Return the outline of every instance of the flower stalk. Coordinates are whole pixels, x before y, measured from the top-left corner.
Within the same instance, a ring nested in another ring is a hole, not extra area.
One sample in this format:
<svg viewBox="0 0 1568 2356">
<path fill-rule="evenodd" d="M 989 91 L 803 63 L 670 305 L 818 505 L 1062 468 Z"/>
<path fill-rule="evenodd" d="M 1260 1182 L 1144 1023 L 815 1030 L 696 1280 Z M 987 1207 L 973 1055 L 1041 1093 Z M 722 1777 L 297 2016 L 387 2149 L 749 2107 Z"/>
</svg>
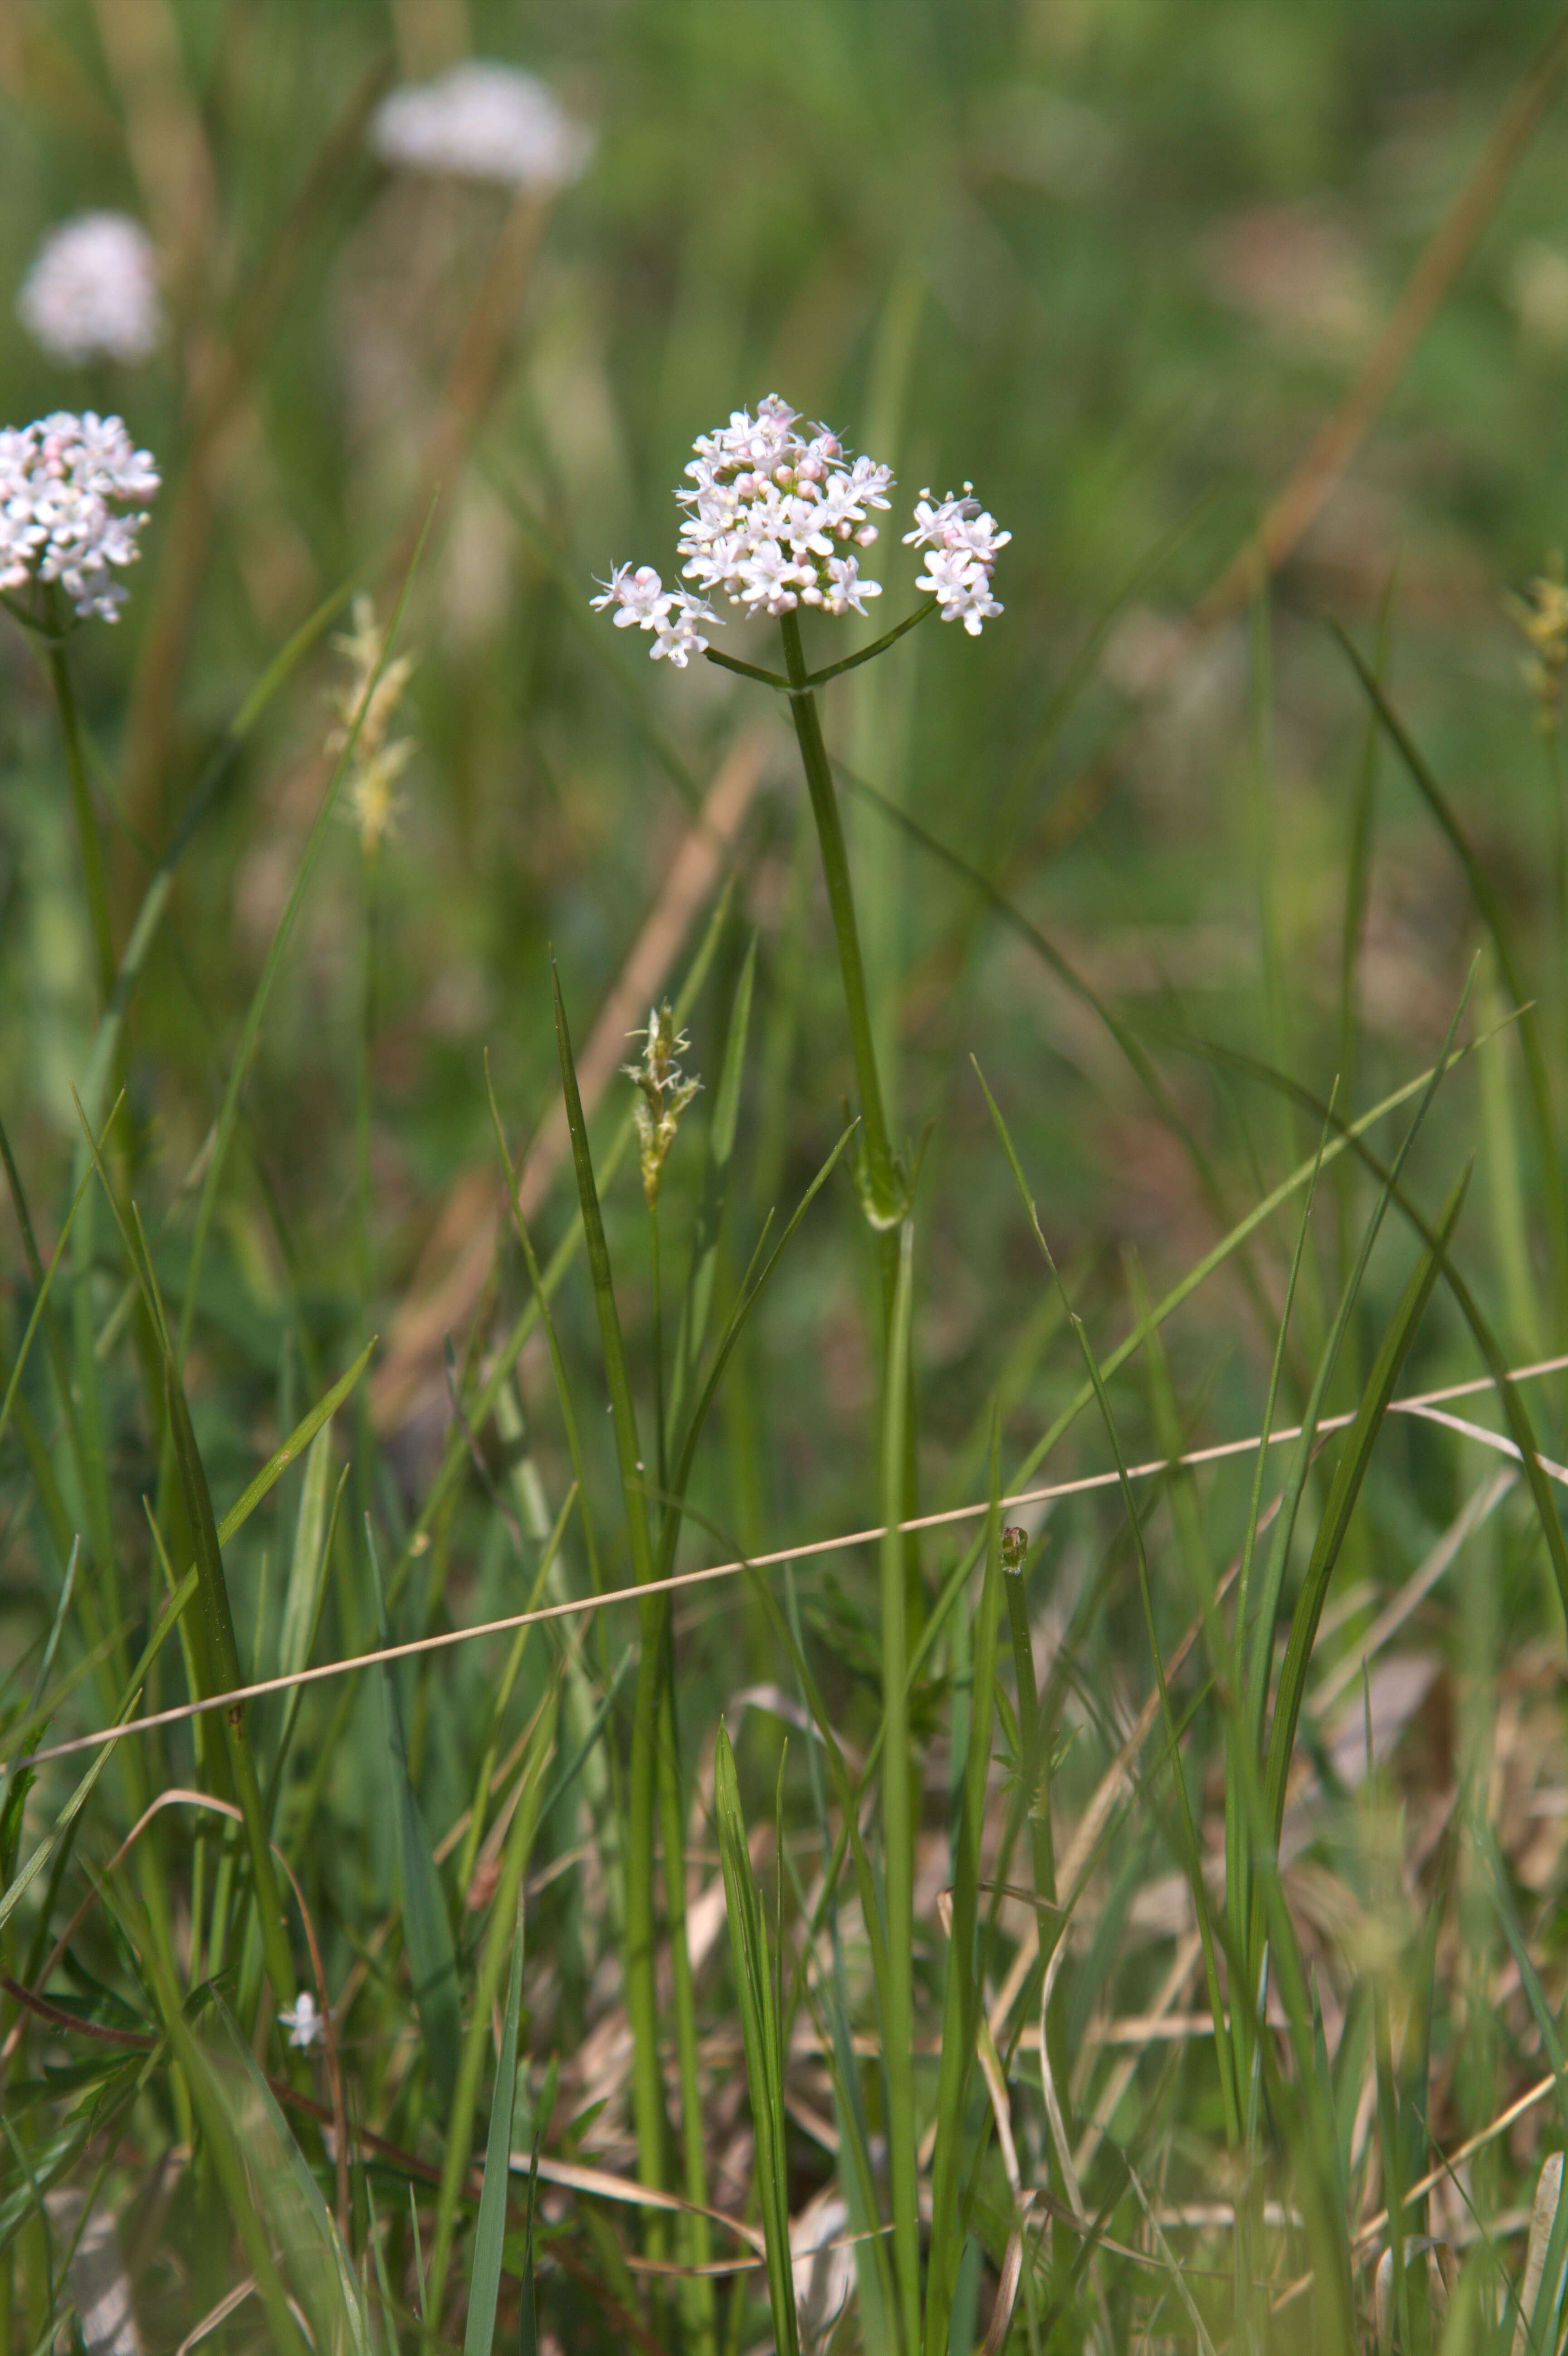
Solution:
<svg viewBox="0 0 1568 2356">
<path fill-rule="evenodd" d="M 892 1147 L 883 1099 L 843 826 L 816 697 L 809 684 L 797 615 L 789 612 L 779 616 L 787 671 L 792 682 L 789 701 L 816 828 L 840 967 L 863 1124 L 858 1167 L 862 1205 L 870 1226 L 881 1232 L 896 1227 L 908 1208 L 908 1183 Z"/>
<path fill-rule="evenodd" d="M 86 771 L 83 740 L 74 688 L 63 642 L 52 636 L 44 642 L 44 656 L 60 721 L 90 924 L 92 934 L 99 996 L 105 1008 L 112 997 L 117 973 L 102 845 Z"/>
</svg>

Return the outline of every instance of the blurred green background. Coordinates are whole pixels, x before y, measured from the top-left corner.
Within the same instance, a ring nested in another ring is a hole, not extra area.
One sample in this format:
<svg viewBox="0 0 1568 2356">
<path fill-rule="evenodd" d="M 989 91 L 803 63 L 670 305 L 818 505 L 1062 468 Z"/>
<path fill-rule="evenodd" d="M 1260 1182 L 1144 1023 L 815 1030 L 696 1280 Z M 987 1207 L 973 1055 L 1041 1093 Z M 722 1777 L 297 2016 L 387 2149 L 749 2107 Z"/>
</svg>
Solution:
<svg viewBox="0 0 1568 2356">
<path fill-rule="evenodd" d="M 1549 906 L 1552 817 L 1519 637 L 1504 605 L 1563 535 L 1568 254 L 1562 107 L 1552 109 L 1344 481 L 1280 573 L 1268 616 L 1186 640 L 1180 628 L 1342 396 L 1551 24 L 1524 0 L 1154 5 L 1154 0 L 683 0 L 550 10 L 449 0 L 232 5 L 11 4 L 0 32 L 0 288 L 6 305 L 44 229 L 88 203 L 133 212 L 158 238 L 174 334 L 144 368 L 59 369 L 8 323 L 0 344 L 0 415 L 17 423 L 57 404 L 118 408 L 165 471 L 124 622 L 76 641 L 107 804 L 118 812 L 121 920 L 221 729 L 272 652 L 325 594 L 353 573 L 382 600 L 439 410 L 509 210 L 503 190 L 386 171 L 360 135 L 378 77 L 417 80 L 470 49 L 539 71 L 598 139 L 502 305 L 498 368 L 465 457 L 447 468 L 403 633 L 419 658 L 404 712 L 418 746 L 379 873 L 373 1046 L 374 1325 L 431 1290 L 494 1194 L 481 1056 L 522 1142 L 550 1101 L 549 944 L 581 1043 L 736 733 L 761 724 L 771 747 L 732 856 L 736 912 L 694 1027 L 694 1062 L 713 1074 L 746 928 L 762 940 L 761 1032 L 743 1135 L 752 1215 L 795 1194 L 835 1132 L 850 1071 L 814 854 L 786 734 L 763 691 L 705 668 L 672 674 L 586 611 L 592 576 L 629 557 L 673 570 L 674 486 L 694 434 L 772 388 L 897 466 L 904 496 L 969 478 L 1015 536 L 997 575 L 1007 613 L 978 642 L 932 627 L 835 692 L 827 725 L 846 766 L 987 873 L 1145 1034 L 1239 1202 L 1309 1140 L 1269 1092 L 1159 1043 L 1173 1033 L 1225 1038 L 1327 1090 L 1336 1070 L 1343 877 L 1364 709 L 1326 616 L 1369 637 L 1391 578 L 1393 689 L 1525 926 Z M 966 884 L 851 787 L 848 820 L 901 1132 L 932 1124 L 922 1286 L 929 1448 L 940 1472 L 1029 1311 L 1027 1241 L 966 1064 L 977 1053 L 1025 1147 L 1052 1238 L 1108 1299 L 1130 1241 L 1158 1282 L 1214 1234 L 1214 1211 L 1111 1037 Z M 272 1408 L 278 1336 L 301 1306 L 325 1348 L 356 1319 L 353 1109 L 361 1013 L 357 851 L 340 825 L 315 884 L 251 1088 L 252 1163 L 231 1185 L 209 1306 L 238 1462 Z M 198 1148 L 319 790 L 339 659 L 324 647 L 273 710 L 191 853 L 133 1019 L 133 1088 L 163 1205 Z M 91 1015 L 91 964 L 53 720 L 31 655 L 0 635 L 0 1093 L 41 1197 L 64 1175 Z M 854 1510 L 869 1387 L 847 1184 L 809 1234 L 758 1345 L 788 1380 L 782 1427 L 715 1498 L 750 1529 Z M 1385 761 L 1367 917 L 1358 1104 L 1418 1068 L 1450 1017 L 1473 943 L 1459 873 Z M 1224 1426 L 1244 1414 L 1258 1345 L 1239 1290 L 1220 1284 L 1185 1328 Z M 881 626 L 913 600 L 899 504 L 878 549 Z M 634 1299 L 640 1281 L 641 1203 L 624 1183 L 611 1205 Z M 439 1351 L 425 1347 L 403 1414 L 443 1413 Z M 1494 1303 L 1517 1347 L 1530 1289 L 1498 1268 Z M 1062 684 L 1119 599 L 1064 723 Z M 1265 637 L 1275 706 L 1266 729 L 1252 717 Z M 1031 1376 L 1019 1432 L 1037 1430 L 1045 1397 Z M 1468 1076 L 1448 1093 L 1460 1129 L 1474 1119 Z M 216 428 L 197 425 L 233 363 Z"/>
</svg>

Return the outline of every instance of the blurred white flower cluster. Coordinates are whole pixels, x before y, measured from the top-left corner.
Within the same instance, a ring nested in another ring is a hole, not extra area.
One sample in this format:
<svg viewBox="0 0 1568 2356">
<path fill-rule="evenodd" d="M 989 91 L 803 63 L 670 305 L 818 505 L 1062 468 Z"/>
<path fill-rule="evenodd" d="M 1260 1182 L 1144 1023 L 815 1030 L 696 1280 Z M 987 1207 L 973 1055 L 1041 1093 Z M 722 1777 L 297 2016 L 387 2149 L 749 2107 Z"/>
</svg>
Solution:
<svg viewBox="0 0 1568 2356">
<path fill-rule="evenodd" d="M 964 494 L 933 504 L 931 491 L 923 488 L 915 508 L 915 530 L 904 535 L 904 544 L 931 550 L 924 573 L 918 576 L 916 585 L 940 600 L 943 620 L 961 619 L 968 635 L 978 636 L 984 621 L 1005 610 L 991 595 L 991 576 L 998 550 L 1011 541 L 1011 533 L 997 529 L 994 517 L 983 509 L 966 482 Z"/>
<path fill-rule="evenodd" d="M 137 536 L 148 514 L 129 505 L 155 493 L 161 482 L 150 453 L 135 448 L 120 417 L 58 412 L 20 429 L 0 429 L 0 592 L 58 583 L 80 616 L 98 615 L 112 622 L 128 592 L 112 576 L 138 557 Z"/>
<path fill-rule="evenodd" d="M 694 486 L 675 494 L 688 510 L 678 539 L 685 577 L 752 612 L 781 616 L 805 605 L 836 616 L 867 611 L 863 600 L 881 594 L 880 584 L 859 575 L 858 553 L 879 537 L 869 511 L 888 509 L 892 470 L 863 455 L 849 460 L 838 437 L 824 425 L 799 431 L 799 414 L 773 393 L 760 402 L 757 413 L 733 412 L 728 426 L 698 439 L 687 472 Z M 918 585 L 941 600 L 943 619 L 962 619 L 972 636 L 1002 607 L 990 595 L 991 573 L 998 550 L 1010 540 L 965 487 L 965 494 L 933 506 L 923 491 L 907 543 L 933 550 Z M 613 606 L 615 625 L 655 633 L 652 654 L 683 665 L 709 644 L 699 626 L 720 619 L 702 595 L 666 588 L 653 567 L 618 566 L 592 603 L 599 611 Z"/>
<path fill-rule="evenodd" d="M 497 182 L 521 189 L 559 187 L 576 179 L 585 167 L 594 145 L 592 133 L 569 114 L 541 80 L 521 70 L 496 62 L 471 60 L 457 64 L 432 82 L 397 90 L 379 105 L 371 123 L 371 145 L 385 163 L 416 171 Z"/>
<path fill-rule="evenodd" d="M 163 337 L 164 320 L 158 294 L 155 253 L 148 235 L 133 219 L 115 211 L 88 211 L 54 228 L 45 236 L 18 294 L 16 312 L 27 331 L 50 358 L 71 366 L 100 358 L 136 363 L 149 357 Z"/>
</svg>

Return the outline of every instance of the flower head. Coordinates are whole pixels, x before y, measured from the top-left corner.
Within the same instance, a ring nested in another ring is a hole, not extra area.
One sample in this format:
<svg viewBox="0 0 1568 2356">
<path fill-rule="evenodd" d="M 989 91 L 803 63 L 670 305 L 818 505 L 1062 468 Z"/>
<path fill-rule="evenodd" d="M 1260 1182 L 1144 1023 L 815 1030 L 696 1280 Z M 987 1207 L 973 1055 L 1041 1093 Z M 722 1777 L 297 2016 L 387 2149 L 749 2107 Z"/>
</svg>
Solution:
<svg viewBox="0 0 1568 2356">
<path fill-rule="evenodd" d="M 964 494 L 934 502 L 927 487 L 915 505 L 915 529 L 903 536 L 905 544 L 932 551 L 915 584 L 939 600 L 943 620 L 961 619 L 968 635 L 978 636 L 984 620 L 1000 615 L 1004 608 L 991 595 L 991 575 L 998 551 L 1012 540 L 973 495 L 973 486 L 965 483 Z"/>
<path fill-rule="evenodd" d="M 155 253 L 148 235 L 133 219 L 115 211 L 87 211 L 49 230 L 43 240 L 16 298 L 16 315 L 28 334 L 50 358 L 70 366 L 101 357 L 127 363 L 147 359 L 163 337 L 164 321 L 158 295 Z"/>
<path fill-rule="evenodd" d="M 892 472 L 863 456 L 848 462 L 837 436 L 822 424 L 801 431 L 798 413 L 773 393 L 762 401 L 756 414 L 737 410 L 726 427 L 698 438 L 686 472 L 692 485 L 676 494 L 687 512 L 678 536 L 684 573 L 708 591 L 720 587 L 732 603 L 778 616 L 807 604 L 833 613 L 864 609 L 862 599 L 880 594 L 880 584 L 860 578 L 854 548 L 869 546 L 878 536 L 869 510 L 886 507 Z"/>
<path fill-rule="evenodd" d="M 681 1117 L 701 1086 L 699 1078 L 684 1074 L 677 1058 L 689 1048 L 689 1039 L 677 1029 L 674 1013 L 667 1000 L 651 1009 L 646 1029 L 630 1035 L 645 1039 L 644 1054 L 636 1063 L 622 1067 L 640 1091 L 635 1112 L 639 1141 L 641 1173 L 650 1209 L 656 1204 L 663 1164 L 674 1141 Z"/>
<path fill-rule="evenodd" d="M 58 583 L 78 616 L 98 615 L 112 622 L 128 593 L 113 575 L 138 558 L 137 538 L 148 514 L 129 505 L 157 491 L 160 479 L 150 454 L 134 448 L 121 418 L 59 412 L 20 429 L 0 429 L 0 591 L 15 592 Z"/>
<path fill-rule="evenodd" d="M 872 512 L 889 508 L 892 470 L 863 454 L 849 459 L 838 436 L 824 424 L 803 425 L 799 414 L 774 393 L 751 411 L 733 411 L 727 425 L 698 437 L 677 500 L 685 511 L 678 536 L 683 574 L 707 597 L 718 592 L 752 614 L 784 616 L 807 606 L 833 616 L 867 613 L 865 600 L 881 594 L 880 584 L 860 576 L 860 553 L 879 538 Z M 963 495 L 934 503 L 924 490 L 905 543 L 931 549 L 927 573 L 917 584 L 941 600 L 943 619 L 961 619 L 972 636 L 1002 609 L 989 591 L 997 553 L 1010 539 L 966 487 Z M 708 646 L 695 625 L 720 619 L 705 601 L 665 588 L 653 567 L 621 565 L 592 602 L 600 610 L 614 607 L 614 623 L 656 633 L 653 655 L 669 654 L 679 664 Z"/>
<path fill-rule="evenodd" d="M 372 600 L 363 594 L 354 600 L 352 630 L 335 637 L 334 645 L 347 660 L 347 675 L 333 698 L 339 721 L 327 736 L 327 751 L 340 752 L 353 737 L 354 723 L 363 706 L 347 787 L 348 815 L 358 827 L 363 851 L 373 855 L 394 825 L 400 806 L 393 787 L 415 749 L 411 739 L 389 740 L 389 728 L 418 658 L 407 652 L 383 663 L 386 634 L 376 621 Z"/>
<path fill-rule="evenodd" d="M 400 89 L 381 102 L 371 123 L 371 144 L 385 163 L 421 172 L 496 182 L 519 188 L 551 188 L 575 180 L 585 167 L 594 146 L 592 134 L 565 112 L 543 82 L 519 69 L 491 61 L 468 60 L 455 65 L 431 83 Z"/>
<path fill-rule="evenodd" d="M 317 2010 L 315 1999 L 308 1990 L 302 1990 L 294 2005 L 281 2010 L 278 2017 L 281 2025 L 288 2030 L 288 2042 L 292 2047 L 306 2049 L 324 2040 L 325 2031 L 325 2016 Z"/>
</svg>

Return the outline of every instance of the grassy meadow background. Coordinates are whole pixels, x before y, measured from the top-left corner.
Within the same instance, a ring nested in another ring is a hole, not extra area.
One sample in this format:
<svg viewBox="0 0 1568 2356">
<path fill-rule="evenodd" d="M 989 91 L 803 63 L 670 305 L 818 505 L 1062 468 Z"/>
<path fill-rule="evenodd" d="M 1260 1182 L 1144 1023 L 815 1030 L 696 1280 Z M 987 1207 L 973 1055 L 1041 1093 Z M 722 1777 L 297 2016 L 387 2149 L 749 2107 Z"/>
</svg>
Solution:
<svg viewBox="0 0 1568 2356">
<path fill-rule="evenodd" d="M 1560 1149 L 1568 1131 L 1567 837 L 1511 600 L 1568 541 L 1568 98 L 1553 86 L 1397 380 L 1260 596 L 1233 568 L 1375 348 L 1522 81 L 1561 27 L 1527 0 L 0 0 L 0 425 L 60 407 L 120 412 L 165 475 L 119 626 L 70 639 L 120 947 L 204 779 L 216 788 L 129 1001 L 106 1161 L 0 1435 L 0 1752 L 103 1726 L 197 1544 L 132 1205 L 172 1328 L 207 1489 L 219 1518 L 373 1335 L 365 1377 L 224 1547 L 242 1673 L 276 1671 L 303 1610 L 315 1663 L 634 1582 L 597 1302 L 560 1110 L 551 956 L 581 1076 L 632 1393 L 651 1451 L 696 1235 L 716 1333 L 839 1139 L 854 1074 L 810 812 L 784 709 L 764 690 L 699 662 L 683 673 L 588 609 L 592 577 L 626 559 L 675 571 L 672 498 L 694 436 L 773 390 L 898 470 L 875 623 L 816 624 L 825 663 L 915 603 L 912 498 L 972 478 L 1012 535 L 995 584 L 1007 612 L 977 639 L 925 627 L 825 692 L 894 1135 L 923 1149 L 912 1234 L 909 1408 L 921 1510 L 986 1504 L 994 1420 L 1001 1483 L 1115 1466 L 1093 1402 L 1036 1447 L 1081 1397 L 1084 1365 L 974 1068 L 983 1071 L 1098 1359 L 1356 1115 L 1480 1040 L 1441 1080 L 1360 1280 L 1381 1182 L 1352 1152 L 1299 1188 L 1112 1375 L 1104 1402 L 1128 1462 L 1353 1413 L 1460 1173 L 1475 1168 L 1440 1279 L 1400 1359 L 1400 1396 L 1568 1350 Z M 118 1845 L 159 1792 L 226 1790 L 219 1743 L 184 1726 L 45 1765 L 0 1822 L 0 2340 L 15 2349 L 763 2349 L 787 2340 L 779 2218 L 793 2219 L 802 2345 L 926 2351 L 1555 2348 L 1568 2210 L 1529 2223 L 1568 2129 L 1560 2008 L 1568 1987 L 1568 1689 L 1544 1495 L 1474 1436 L 1393 1416 L 1330 1560 L 1267 1931 L 1269 2019 L 1228 2118 L 1179 1798 L 1223 1907 L 1230 1853 L 1254 1834 L 1216 1584 L 1246 1544 L 1253 1459 L 1008 1514 L 1031 1540 L 1013 1590 L 982 1524 L 935 1531 L 901 1558 L 912 1643 L 980 1534 L 909 1691 L 913 2040 L 891 2052 L 863 1900 L 882 1886 L 888 1835 L 872 1772 L 863 1877 L 822 1878 L 889 1698 L 875 1544 L 677 1597 L 660 1826 L 685 1827 L 688 2020 L 664 1883 L 656 1947 L 667 2148 L 653 2166 L 627 2027 L 638 1617 L 628 1606 L 271 1698 L 250 1714 L 270 1830 L 309 1911 L 335 2019 L 335 2087 L 322 2052 L 286 2048 L 246 1850 L 222 1817 L 171 1804 L 112 1871 Z M 889 1398 L 878 1261 L 842 1162 L 812 1203 L 724 1371 L 694 1462 L 678 1567 L 805 1545 L 882 1520 Z M 59 725 L 34 648 L 0 616 L 0 1104 L 16 1183 L 0 1221 L 6 1382 L 85 1165 L 74 1098 L 102 1012 Z M 528 66 L 591 126 L 587 171 L 552 200 L 389 169 L 366 141 L 371 108 L 469 51 Z M 414 749 L 379 853 L 332 816 L 273 982 L 266 973 L 337 756 L 345 603 L 233 746 L 226 734 L 259 679 L 334 593 L 357 589 L 414 660 L 395 729 Z M 145 365 L 61 369 L 12 319 L 14 291 L 51 224 L 103 204 L 135 215 L 157 242 L 170 333 Z M 689 999 L 688 1067 L 703 1075 L 664 1174 L 660 1313 L 620 1037 L 666 992 Z M 764 2095 L 735 1893 L 752 1869 L 791 2017 L 778 2085 Z M 947 1901 L 978 1872 L 982 1984 L 1009 2087 L 1012 2168 L 977 2064 Z M 524 1173 L 528 1237 L 567 1263 L 552 1293 L 570 1423 L 514 1234 L 485 1088 Z M 190 1295 L 191 1236 L 249 1011 L 270 991 Z M 1279 1638 L 1332 1507 L 1339 1441 L 1307 1465 Z M 1056 2039 L 1062 2136 L 1040 2080 L 1036 1922 L 1060 1955 L 1047 2039 Z M 1186 1781 L 1172 1778 L 1164 1722 L 1125 1747 L 1189 1624 L 1207 1631 L 1169 1682 Z M 187 1699 L 194 1658 L 171 1640 L 137 1686 L 140 1710 Z M 1522 1387 L 1548 1458 L 1564 1455 L 1561 1376 Z M 897 2219 L 902 2103 L 919 2137 L 924 2211 Z M 1436 2170 L 1403 2213 L 1378 2296 L 1389 2198 Z M 770 634 L 737 621 L 719 643 L 763 664 Z M 1385 1164 L 1422 1103 L 1367 1131 Z M 751 1847 L 723 1804 L 722 1719 Z M 1387 697 L 1381 724 L 1334 622 Z M 1523 2093 L 1546 2094 L 1445 2170 Z"/>
</svg>

